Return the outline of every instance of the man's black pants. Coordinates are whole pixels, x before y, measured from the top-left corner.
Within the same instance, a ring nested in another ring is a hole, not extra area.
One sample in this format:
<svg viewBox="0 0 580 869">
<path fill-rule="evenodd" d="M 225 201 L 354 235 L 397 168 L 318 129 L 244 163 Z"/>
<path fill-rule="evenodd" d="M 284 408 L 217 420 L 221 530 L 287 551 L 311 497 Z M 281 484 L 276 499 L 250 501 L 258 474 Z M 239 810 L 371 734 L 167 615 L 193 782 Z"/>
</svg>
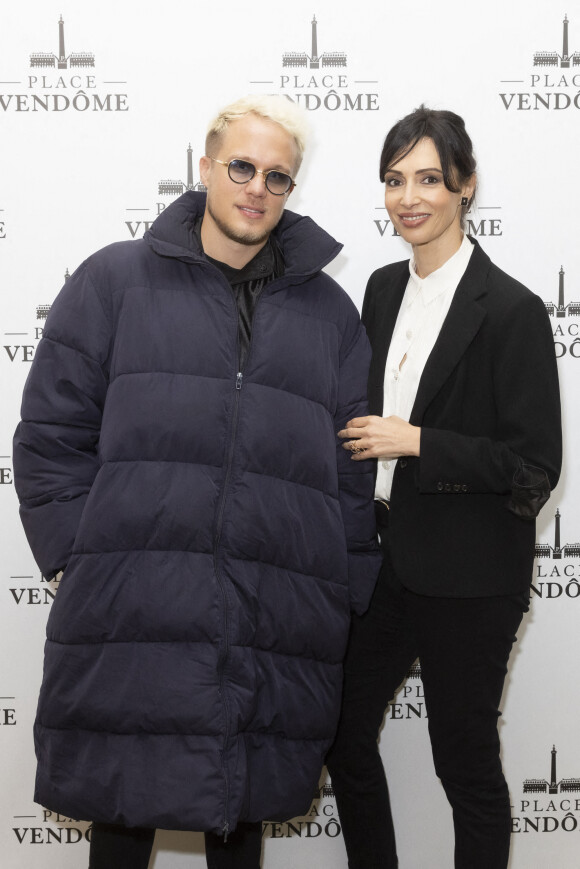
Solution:
<svg viewBox="0 0 580 869">
<path fill-rule="evenodd" d="M 147 869 L 153 845 L 155 830 L 147 828 L 129 828 L 118 825 L 94 823 L 92 827 L 89 869 Z M 259 869 L 262 843 L 262 823 L 240 823 L 234 832 L 228 835 L 227 842 L 222 837 L 212 833 L 205 833 L 206 858 L 208 869 Z"/>
<path fill-rule="evenodd" d="M 395 869 L 398 865 L 388 789 L 377 741 L 386 706 L 419 656 L 434 764 L 453 810 L 456 869 L 504 869 L 508 866 L 511 824 L 509 795 L 501 764 L 497 721 L 508 660 L 517 629 L 529 602 L 529 594 L 470 599 L 435 598 L 418 595 L 402 587 L 394 575 L 387 551 L 383 548 L 385 560 L 368 613 L 354 618 L 346 661 L 342 712 L 337 737 L 327 759 L 351 869 Z M 388 723 L 383 737 L 388 740 Z"/>
</svg>

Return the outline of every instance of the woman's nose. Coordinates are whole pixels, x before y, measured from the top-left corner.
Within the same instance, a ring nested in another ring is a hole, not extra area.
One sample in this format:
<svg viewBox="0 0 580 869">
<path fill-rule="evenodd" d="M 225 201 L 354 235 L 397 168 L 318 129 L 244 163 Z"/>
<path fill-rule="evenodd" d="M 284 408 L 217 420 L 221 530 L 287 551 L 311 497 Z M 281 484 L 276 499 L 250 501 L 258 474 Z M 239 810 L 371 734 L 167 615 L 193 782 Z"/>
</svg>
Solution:
<svg viewBox="0 0 580 869">
<path fill-rule="evenodd" d="M 404 186 L 401 199 L 401 204 L 405 206 L 411 206 L 417 203 L 420 198 L 418 189 L 414 183 L 409 183 Z"/>
</svg>

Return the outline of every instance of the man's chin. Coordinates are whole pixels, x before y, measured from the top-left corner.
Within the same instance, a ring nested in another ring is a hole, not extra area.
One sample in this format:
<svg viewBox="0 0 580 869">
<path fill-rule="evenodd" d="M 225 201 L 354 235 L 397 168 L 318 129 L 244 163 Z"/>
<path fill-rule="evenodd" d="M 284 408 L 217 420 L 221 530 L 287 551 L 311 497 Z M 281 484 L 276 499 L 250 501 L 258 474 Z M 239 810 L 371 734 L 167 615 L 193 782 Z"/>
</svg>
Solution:
<svg viewBox="0 0 580 869">
<path fill-rule="evenodd" d="M 270 234 L 271 230 L 266 231 L 262 230 L 237 230 L 218 223 L 219 228 L 225 236 L 231 240 L 246 246 L 252 246 L 263 243 L 267 240 Z"/>
<path fill-rule="evenodd" d="M 266 242 L 271 232 L 257 234 L 255 233 L 236 236 L 232 236 L 232 240 L 237 241 L 241 244 L 248 246 L 252 246 Z"/>
<path fill-rule="evenodd" d="M 212 203 L 208 200 L 206 208 L 215 225 L 222 235 L 230 240 L 246 246 L 255 246 L 265 243 L 274 227 L 270 225 L 267 229 L 264 227 L 254 227 L 238 223 L 233 225 L 222 220 L 212 207 Z"/>
</svg>

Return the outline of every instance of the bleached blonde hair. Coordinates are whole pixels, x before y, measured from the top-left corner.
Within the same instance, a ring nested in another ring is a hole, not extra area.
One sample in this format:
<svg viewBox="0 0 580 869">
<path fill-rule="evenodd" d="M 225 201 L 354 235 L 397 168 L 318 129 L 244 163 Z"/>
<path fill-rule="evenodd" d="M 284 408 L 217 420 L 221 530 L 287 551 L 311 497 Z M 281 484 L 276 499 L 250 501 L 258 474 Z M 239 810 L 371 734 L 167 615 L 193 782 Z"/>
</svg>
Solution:
<svg viewBox="0 0 580 869">
<path fill-rule="evenodd" d="M 239 99 L 223 108 L 211 122 L 208 128 L 205 145 L 207 155 L 211 156 L 216 152 L 221 138 L 231 122 L 242 118 L 249 114 L 254 114 L 260 117 L 278 124 L 294 139 L 298 153 L 298 160 L 295 168 L 296 172 L 301 164 L 309 132 L 305 112 L 293 102 L 284 96 L 274 95 L 249 95 Z"/>
</svg>

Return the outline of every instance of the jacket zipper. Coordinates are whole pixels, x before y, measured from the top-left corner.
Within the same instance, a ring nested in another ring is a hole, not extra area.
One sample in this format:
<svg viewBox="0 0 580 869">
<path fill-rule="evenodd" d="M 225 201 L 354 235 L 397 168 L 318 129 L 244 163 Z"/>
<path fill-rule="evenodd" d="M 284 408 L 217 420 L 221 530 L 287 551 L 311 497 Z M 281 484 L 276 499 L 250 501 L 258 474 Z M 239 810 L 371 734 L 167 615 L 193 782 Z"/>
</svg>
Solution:
<svg viewBox="0 0 580 869">
<path fill-rule="evenodd" d="M 226 471 L 218 513 L 214 543 L 214 560 L 216 579 L 221 592 L 223 604 L 223 629 L 224 645 L 218 662 L 219 682 L 219 688 L 224 708 L 225 724 L 222 758 L 222 770 L 224 778 L 225 801 L 224 818 L 222 829 L 225 843 L 229 833 L 229 809 L 230 785 L 227 767 L 226 755 L 230 732 L 230 720 L 228 699 L 225 683 L 225 673 L 226 665 L 229 655 L 229 638 L 228 598 L 225 584 L 220 571 L 219 562 L 219 551 L 228 486 L 231 477 L 237 430 L 241 392 L 243 380 L 243 373 L 238 370 L 235 380 L 235 388 L 234 405 L 226 463 Z M 236 354 L 238 365 L 240 360 L 239 312 L 233 289 L 227 284 L 233 299 L 236 312 Z"/>
<path fill-rule="evenodd" d="M 225 798 L 224 821 L 223 827 L 224 843 L 227 839 L 229 826 L 228 814 L 229 810 L 230 787 L 226 756 L 230 732 L 230 714 L 228 698 L 225 682 L 225 673 L 226 665 L 229 655 L 229 633 L 228 600 L 226 588 L 221 573 L 219 563 L 219 549 L 226 498 L 227 489 L 231 474 L 239 410 L 239 400 L 241 388 L 242 376 L 238 371 L 235 384 L 235 401 L 224 483 L 216 528 L 216 534 L 214 544 L 214 561 L 216 578 L 221 592 L 223 604 L 223 648 L 218 662 L 219 682 L 219 688 L 224 709 L 225 723 L 222 758 L 222 769 L 224 778 Z"/>
<path fill-rule="evenodd" d="M 219 683 L 225 715 L 224 750 L 222 756 L 222 769 L 224 777 L 225 799 L 224 822 L 222 828 L 225 843 L 229 833 L 229 820 L 228 816 L 229 808 L 230 786 L 226 760 L 226 750 L 230 733 L 228 700 L 225 688 L 225 670 L 229 652 L 228 630 L 229 626 L 228 613 L 228 601 L 226 589 L 219 567 L 219 550 L 227 492 L 232 469 L 237 430 L 241 393 L 243 382 L 243 372 L 238 370 L 235 380 L 235 391 L 233 417 L 231 424 L 225 475 L 216 525 L 216 531 L 214 543 L 214 561 L 216 578 L 221 592 L 224 606 L 223 613 L 224 643 L 223 650 L 218 663 Z M 233 288 L 228 284 L 235 305 L 237 320 L 236 343 L 238 368 L 240 364 L 239 311 Z M 253 340 L 253 328 L 252 328 L 243 367 L 247 367 Z M 255 312 L 263 294 L 264 286 L 256 300 L 252 317 L 254 320 Z"/>
</svg>

